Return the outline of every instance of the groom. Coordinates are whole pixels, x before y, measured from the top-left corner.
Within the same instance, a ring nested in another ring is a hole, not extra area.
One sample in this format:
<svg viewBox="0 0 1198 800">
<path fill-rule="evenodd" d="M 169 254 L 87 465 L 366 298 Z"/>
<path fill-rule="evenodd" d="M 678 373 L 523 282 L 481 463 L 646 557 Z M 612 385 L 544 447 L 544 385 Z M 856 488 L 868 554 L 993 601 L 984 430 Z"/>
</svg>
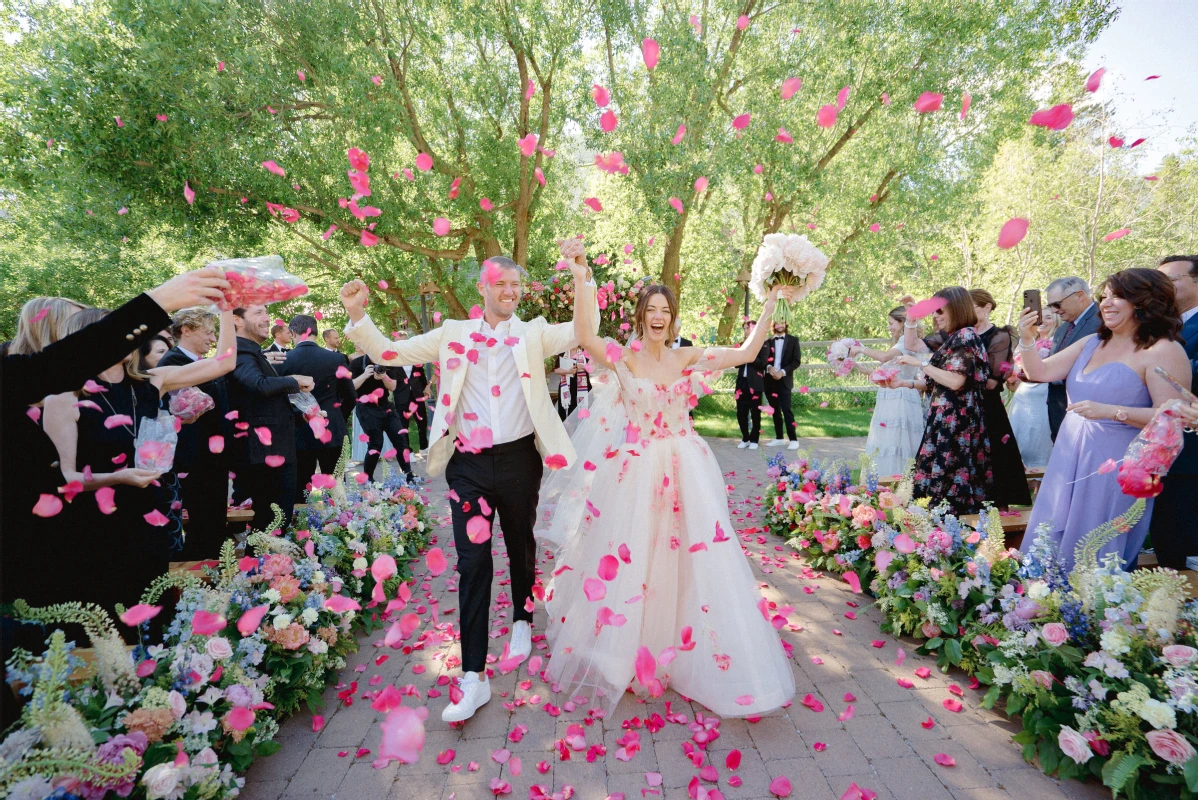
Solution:
<svg viewBox="0 0 1198 800">
<path fill-rule="evenodd" d="M 369 289 L 359 279 L 345 284 L 340 296 L 351 321 L 345 331 L 349 339 L 379 365 L 402 366 L 439 360 L 441 388 L 432 425 L 427 466 L 430 476 L 444 473 L 449 484 L 455 547 L 458 555 L 462 664 L 461 697 L 443 710 L 442 721 L 459 722 L 470 718 L 491 696 L 486 663 L 493 565 L 489 530 L 498 514 L 510 560 L 514 614 L 509 657 L 523 658 L 531 654 L 531 597 L 535 576 L 536 553 L 533 532 L 544 460 L 551 456 L 562 456 L 570 465 L 576 453 L 551 401 L 544 372 L 545 359 L 577 346 L 572 322 L 552 325 L 540 317 L 526 322 L 515 316 L 527 274 L 521 266 L 504 256 L 485 260 L 476 286 L 485 301 L 482 319 L 447 320 L 440 328 L 405 341 L 393 341 L 381 334 L 364 311 Z M 586 266 L 583 242 L 571 238 L 560 245 L 564 260 Z"/>
</svg>

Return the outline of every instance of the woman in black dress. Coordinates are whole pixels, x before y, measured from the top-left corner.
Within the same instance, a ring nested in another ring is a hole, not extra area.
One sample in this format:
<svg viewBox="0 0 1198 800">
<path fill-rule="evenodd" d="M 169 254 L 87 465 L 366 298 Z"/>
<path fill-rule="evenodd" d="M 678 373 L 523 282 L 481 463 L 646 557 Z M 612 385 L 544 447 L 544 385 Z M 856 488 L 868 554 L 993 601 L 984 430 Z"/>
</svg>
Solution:
<svg viewBox="0 0 1198 800">
<path fill-rule="evenodd" d="M 990 463 L 994 476 L 994 491 L 987 499 L 1002 511 L 1013 505 L 1031 506 L 1032 501 L 1026 478 L 1023 460 L 1002 397 L 1003 386 L 1012 369 L 1013 351 L 1010 328 L 996 326 L 989 321 L 996 304 L 993 297 L 988 291 L 975 289 L 969 291 L 978 320 L 975 328 L 987 354 L 990 376 L 982 393 L 984 422 L 990 445 Z"/>
<path fill-rule="evenodd" d="M 185 366 L 168 366 L 142 371 L 137 352 L 99 374 L 81 393 L 56 394 L 45 401 L 45 429 L 57 449 L 66 482 L 79 481 L 83 490 L 63 512 L 65 520 L 81 531 L 87 574 L 58 576 L 73 587 L 77 601 L 98 603 L 110 612 L 118 602 L 128 607 L 137 603 L 150 582 L 167 571 L 172 541 L 169 531 L 169 505 L 154 485 L 163 473 L 136 467 L 135 439 L 141 424 L 158 416 L 163 396 L 168 392 L 208 381 L 232 371 L 237 359 L 230 356 L 204 359 Z M 231 312 L 223 314 L 218 353 L 231 353 L 235 345 Z M 107 312 L 90 308 L 73 316 L 70 328 L 78 330 L 102 317 Z"/>
<path fill-rule="evenodd" d="M 590 389 L 589 374 L 586 370 L 586 352 L 581 348 L 566 352 L 559 357 L 558 366 L 553 372 L 560 376 L 557 408 L 559 416 L 563 421 L 581 404 L 586 408 L 587 402 L 586 398 Z"/>
<path fill-rule="evenodd" d="M 984 500 L 993 494 L 993 476 L 988 453 L 989 446 L 982 407 L 982 392 L 990 373 L 985 351 L 975 330 L 976 316 L 969 293 L 961 287 L 949 287 L 934 294 L 946 303 L 933 314 L 934 323 L 944 336 L 944 343 L 929 356 L 903 355 L 898 363 L 921 367 L 930 397 L 924 434 L 915 461 L 915 497 L 929 497 L 933 506 L 946 502 L 952 513 L 959 515 L 980 512 Z M 908 319 L 908 340 L 917 339 L 913 330 L 919 323 Z M 911 340 L 908 349 L 915 349 Z"/>
</svg>

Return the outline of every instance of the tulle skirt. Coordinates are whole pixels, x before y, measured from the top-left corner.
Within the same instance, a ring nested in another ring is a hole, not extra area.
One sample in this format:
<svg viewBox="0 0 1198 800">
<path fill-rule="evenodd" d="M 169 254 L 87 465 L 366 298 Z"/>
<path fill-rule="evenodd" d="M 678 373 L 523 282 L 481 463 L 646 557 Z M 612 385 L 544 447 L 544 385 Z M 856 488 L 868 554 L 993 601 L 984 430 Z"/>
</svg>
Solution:
<svg viewBox="0 0 1198 800">
<path fill-rule="evenodd" d="M 1045 468 L 1051 455 L 1053 446 L 1047 411 L 1048 383 L 1021 383 L 1017 389 L 1007 408 L 1008 417 L 1025 466 L 1029 468 Z"/>
<path fill-rule="evenodd" d="M 731 522 L 721 470 L 707 444 L 690 430 L 651 441 L 648 446 L 622 445 L 615 457 L 605 458 L 602 451 L 611 447 L 602 437 L 575 436 L 580 464 L 589 459 L 595 467 L 561 483 L 556 507 L 538 535 L 555 553 L 546 593 L 551 651 L 547 677 L 565 693 L 592 697 L 611 711 L 628 688 L 641 695 L 658 694 L 664 685 L 726 717 L 756 716 L 780 707 L 794 696 L 795 685 L 788 660 Z"/>
<path fill-rule="evenodd" d="M 864 451 L 873 457 L 878 475 L 884 477 L 904 474 L 909 462 L 916 457 L 923 436 L 926 413 L 918 390 L 907 388 L 881 388 L 877 393 L 877 399 Z"/>
</svg>

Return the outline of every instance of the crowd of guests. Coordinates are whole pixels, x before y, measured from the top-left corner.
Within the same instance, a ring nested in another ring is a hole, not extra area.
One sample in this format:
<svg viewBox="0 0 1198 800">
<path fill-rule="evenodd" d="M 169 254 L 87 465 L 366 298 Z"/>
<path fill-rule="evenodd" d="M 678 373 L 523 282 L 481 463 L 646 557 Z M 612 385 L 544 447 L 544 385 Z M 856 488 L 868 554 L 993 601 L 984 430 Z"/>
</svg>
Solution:
<svg viewBox="0 0 1198 800">
<path fill-rule="evenodd" d="M 911 300 L 889 312 L 890 349 L 855 346 L 850 353 L 901 368 L 879 391 L 866 448 L 876 459 L 881 474 L 901 474 L 912 462 L 916 496 L 947 504 L 955 514 L 978 513 L 987 503 L 1001 509 L 1032 505 L 1025 468 L 1044 468 L 1044 477 L 1028 520 L 1029 533 L 1043 526 L 1070 565 L 1075 547 L 1090 531 L 1127 510 L 1133 499 L 1120 490 L 1110 464 L 1120 462 L 1131 441 L 1165 402 L 1181 394 L 1153 369 L 1160 366 L 1183 386 L 1190 386 L 1198 372 L 1198 256 L 1169 256 L 1155 269 L 1127 269 L 1110 275 L 1092 295 L 1086 281 L 1072 276 L 1053 281 L 1045 290 L 1042 309 L 1023 309 L 1017 330 L 990 322 L 996 303 L 989 291 L 947 287 L 934 295 L 941 300 L 930 318 L 934 330 L 923 331 L 923 320 L 907 319 Z M 1194 432 L 1184 433 L 1185 448 L 1165 479 L 1163 494 L 1151 501 L 1142 520 L 1103 548 L 1101 555 L 1116 553 L 1130 569 L 1150 532 L 1159 563 L 1181 570 L 1188 555 L 1198 555 L 1198 535 L 1191 521 L 1198 510 L 1198 446 Z M 757 384 L 751 370 L 737 378 L 738 401 L 744 397 L 745 417 L 751 424 Z M 1004 387 L 1014 392 L 1009 406 L 1003 402 Z M 764 352 L 753 368 L 774 356 Z M 1187 403 L 1182 410 L 1192 417 L 1196 410 Z M 747 433 L 743 446 L 756 440 Z"/>
<path fill-rule="evenodd" d="M 421 367 L 381 369 L 360 353 L 352 361 L 339 351 L 337 331 L 318 331 L 315 317 L 299 313 L 286 324 L 272 321 L 265 306 L 209 311 L 229 287 L 219 269 L 202 269 L 182 275 L 110 312 L 53 296 L 33 298 L 21 310 L 14 339 L 3 346 L 2 398 L 3 428 L 3 525 L 0 603 L 22 598 L 34 606 L 73 601 L 96 603 L 109 610 L 138 603 L 142 592 L 174 562 L 216 558 L 228 534 L 227 512 L 229 505 L 252 505 L 254 529 L 267 531 L 278 507 L 286 523 L 316 474 L 334 472 L 356 409 L 365 455 L 365 473 L 372 478 L 380 457 L 395 458 L 410 479 L 409 419 L 418 421 L 422 443 L 427 441 L 424 407 L 430 392 Z M 3 659 L 17 640 L 35 647 L 43 632 L 19 628 L 5 618 Z M 191 410 L 172 414 L 172 401 L 183 389 Z M 393 452 L 383 451 L 383 435 L 390 436 Z"/>
</svg>

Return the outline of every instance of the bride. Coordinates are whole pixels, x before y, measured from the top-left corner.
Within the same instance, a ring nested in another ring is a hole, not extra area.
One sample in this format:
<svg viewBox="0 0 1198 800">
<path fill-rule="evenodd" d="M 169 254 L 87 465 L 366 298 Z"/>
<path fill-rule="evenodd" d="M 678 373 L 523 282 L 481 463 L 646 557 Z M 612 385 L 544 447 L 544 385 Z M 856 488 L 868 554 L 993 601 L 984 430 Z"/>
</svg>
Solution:
<svg viewBox="0 0 1198 800">
<path fill-rule="evenodd" d="M 693 431 L 688 412 L 722 370 L 748 363 L 757 357 L 769 325 L 759 323 L 752 337 L 738 348 L 670 348 L 678 322 L 676 298 L 666 286 L 648 286 L 639 296 L 633 322 L 637 341 L 628 348 L 594 334 L 585 264 L 571 263 L 575 279 L 575 327 L 578 340 L 598 368 L 589 411 L 579 413 L 573 440 L 579 456 L 574 467 L 552 474 L 542 496 L 558 501 L 539 537 L 555 552 L 551 580 L 545 588 L 551 656 L 547 674 L 555 689 L 571 697 L 588 692 L 611 713 L 627 688 L 656 698 L 668 687 L 726 717 L 757 716 L 782 706 L 795 695 L 793 676 L 765 599 L 755 590 L 755 581 L 730 521 L 722 472 L 707 444 Z M 779 291 L 775 288 L 764 305 L 763 322 L 771 316 Z"/>
</svg>

